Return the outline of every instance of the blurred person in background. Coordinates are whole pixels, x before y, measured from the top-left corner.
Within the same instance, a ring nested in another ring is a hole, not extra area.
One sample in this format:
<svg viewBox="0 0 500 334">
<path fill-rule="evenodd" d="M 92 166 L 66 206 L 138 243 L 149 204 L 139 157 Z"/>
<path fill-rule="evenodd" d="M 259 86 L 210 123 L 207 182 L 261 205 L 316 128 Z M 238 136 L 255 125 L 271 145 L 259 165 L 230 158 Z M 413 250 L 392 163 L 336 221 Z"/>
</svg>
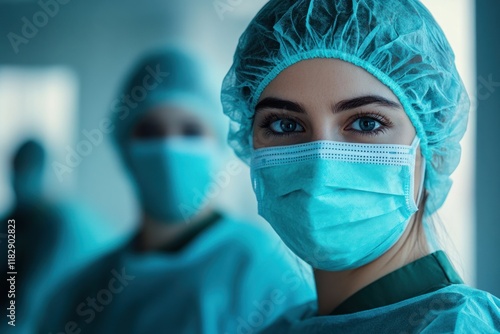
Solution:
<svg viewBox="0 0 500 334">
<path fill-rule="evenodd" d="M 2 228 L 0 236 L 0 246 L 3 256 L 1 263 L 3 275 L 0 285 L 2 307 L 7 307 L 11 300 L 15 300 L 16 310 L 16 327 L 7 326 L 7 322 L 3 322 L 0 326 L 1 333 L 33 333 L 39 321 L 40 310 L 48 303 L 47 299 L 52 289 L 85 264 L 112 247 L 112 235 L 107 221 L 80 200 L 66 194 L 59 194 L 58 185 L 51 183 L 48 173 L 47 162 L 50 156 L 49 152 L 39 141 L 30 139 L 22 143 L 13 157 L 11 177 L 15 205 L 2 220 Z M 8 297 L 7 293 L 10 289 L 7 272 L 15 272 L 15 296 Z M 8 252 L 8 234 L 15 236 L 15 248 Z M 14 271 L 10 268 L 7 260 L 9 254 L 15 255 Z"/>
<path fill-rule="evenodd" d="M 289 308 L 314 299 L 310 271 L 286 251 L 278 240 L 253 224 L 232 218 L 216 208 L 217 193 L 222 190 L 220 178 L 242 176 L 231 168 L 231 163 L 224 164 L 223 120 L 212 95 L 206 76 L 206 71 L 193 56 L 178 48 L 168 48 L 149 54 L 135 67 L 120 96 L 121 104 L 116 105 L 113 114 L 114 136 L 120 156 L 134 184 L 141 207 L 140 223 L 137 231 L 129 241 L 86 268 L 55 292 L 39 329 L 40 333 L 55 333 L 80 329 L 85 333 L 249 333 L 262 328 Z"/>
<path fill-rule="evenodd" d="M 46 168 L 46 151 L 38 141 L 32 140 L 27 140 L 18 148 L 12 161 L 12 187 L 15 198 L 15 204 L 13 208 L 1 221 L 2 227 L 1 231 L 0 246 L 2 250 L 2 258 L 1 262 L 2 277 L 0 285 L 1 297 L 1 307 L 4 311 L 9 305 L 11 299 L 15 301 L 16 311 L 16 326 L 11 329 L 20 333 L 24 330 L 30 333 L 29 327 L 33 322 L 33 316 L 48 287 L 48 271 L 53 268 L 57 248 L 61 238 L 63 219 L 56 205 L 48 199 L 44 190 L 44 176 Z M 7 293 L 10 289 L 10 281 L 6 281 L 10 276 L 6 272 L 17 272 L 15 283 L 15 298 L 8 298 Z M 8 254 L 15 255 L 15 266 L 11 269 L 7 260 Z M 9 238 L 13 238 L 15 249 L 8 250 Z M 8 323 L 3 320 L 0 328 L 4 334 L 8 327 L 1 328 Z"/>
</svg>

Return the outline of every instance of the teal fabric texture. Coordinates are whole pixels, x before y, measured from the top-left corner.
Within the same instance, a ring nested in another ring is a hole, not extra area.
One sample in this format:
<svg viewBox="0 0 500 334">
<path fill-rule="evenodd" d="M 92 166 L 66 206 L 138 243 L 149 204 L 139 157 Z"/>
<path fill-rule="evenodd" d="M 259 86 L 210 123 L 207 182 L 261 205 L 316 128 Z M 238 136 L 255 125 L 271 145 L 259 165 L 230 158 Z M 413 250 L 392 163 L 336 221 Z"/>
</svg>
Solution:
<svg viewBox="0 0 500 334">
<path fill-rule="evenodd" d="M 255 149 L 251 164 L 252 181 L 257 198 L 259 214 L 268 221 L 287 246 L 298 256 L 315 268 L 330 271 L 339 271 L 358 268 L 378 258 L 392 247 L 404 233 L 412 216 L 417 210 L 414 195 L 414 176 L 416 153 L 419 141 L 416 137 L 412 145 L 368 144 L 357 144 L 329 141 L 317 141 L 303 144 Z"/>
<path fill-rule="evenodd" d="M 207 191 L 212 180 L 212 176 L 217 168 L 217 161 L 220 156 L 220 150 L 216 141 L 198 137 L 178 137 L 165 139 L 134 141 L 130 147 L 130 168 L 138 185 L 142 207 L 150 216 L 164 223 L 186 223 L 207 204 Z"/>
<path fill-rule="evenodd" d="M 500 300 L 489 293 L 472 288 L 462 284 L 454 284 L 436 291 L 386 306 L 360 312 L 342 315 L 316 316 L 315 303 L 304 304 L 289 312 L 270 326 L 258 333 L 263 334 L 291 334 L 306 333 L 310 334 L 337 333 L 396 333 L 400 334 L 421 333 L 427 334 L 436 333 L 500 333 Z"/>
<path fill-rule="evenodd" d="M 54 290 L 51 305 L 47 308 L 36 333 L 58 333 L 65 330 L 71 321 L 75 333 L 114 333 L 147 334 L 170 333 L 182 334 L 203 333 L 209 334 L 240 333 L 255 333 L 270 324 L 291 308 L 314 300 L 315 295 L 310 268 L 300 265 L 276 237 L 250 223 L 225 216 L 193 239 L 185 247 L 175 252 L 139 252 L 134 249 L 133 242 L 127 243 L 77 273 L 70 281 Z"/>
<path fill-rule="evenodd" d="M 416 130 L 421 142 L 422 153 L 427 163 L 425 185 L 428 195 L 425 212 L 430 215 L 442 206 L 451 186 L 450 175 L 459 163 L 461 151 L 459 143 L 466 129 L 470 102 L 454 62 L 454 54 L 443 32 L 427 9 L 417 0 L 390 0 L 386 1 L 366 0 L 278 0 L 271 0 L 261 10 L 249 25 L 241 37 L 234 56 L 234 62 L 223 82 L 221 98 L 224 112 L 231 120 L 229 142 L 238 156 L 249 164 L 252 151 L 252 122 L 256 104 L 265 88 L 281 71 L 302 60 L 317 58 L 335 58 L 351 63 L 364 69 L 390 88 L 400 101 Z"/>
</svg>

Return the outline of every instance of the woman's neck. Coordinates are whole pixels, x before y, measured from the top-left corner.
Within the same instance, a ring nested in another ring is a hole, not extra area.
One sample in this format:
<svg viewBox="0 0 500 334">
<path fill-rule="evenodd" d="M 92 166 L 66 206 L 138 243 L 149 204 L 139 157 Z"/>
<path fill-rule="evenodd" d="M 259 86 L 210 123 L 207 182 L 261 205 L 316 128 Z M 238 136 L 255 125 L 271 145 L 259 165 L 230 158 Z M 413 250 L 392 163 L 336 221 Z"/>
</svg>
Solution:
<svg viewBox="0 0 500 334">
<path fill-rule="evenodd" d="M 193 217 L 186 220 L 170 222 L 164 222 L 153 218 L 145 213 L 143 213 L 140 230 L 137 241 L 137 247 L 139 251 L 146 252 L 164 247 L 174 242 L 183 235 L 196 228 L 206 220 L 213 212 L 213 208 L 207 207 Z"/>
<path fill-rule="evenodd" d="M 422 223 L 415 223 L 415 219 L 413 218 L 403 235 L 399 240 L 390 250 L 374 261 L 362 267 L 350 270 L 336 272 L 332 272 L 316 269 L 314 271 L 318 300 L 318 311 L 319 315 L 325 315 L 329 314 L 344 301 L 361 289 L 382 277 L 416 260 L 429 254 L 424 232 L 420 227 Z"/>
</svg>

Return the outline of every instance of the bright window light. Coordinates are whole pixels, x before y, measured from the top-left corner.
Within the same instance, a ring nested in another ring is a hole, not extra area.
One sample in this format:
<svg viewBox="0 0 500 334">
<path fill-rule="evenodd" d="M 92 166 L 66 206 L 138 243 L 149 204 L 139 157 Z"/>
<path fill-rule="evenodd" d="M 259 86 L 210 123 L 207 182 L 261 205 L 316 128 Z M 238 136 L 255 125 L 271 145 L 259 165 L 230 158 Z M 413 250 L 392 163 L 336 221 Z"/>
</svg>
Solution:
<svg viewBox="0 0 500 334">
<path fill-rule="evenodd" d="M 432 13 L 443 29 L 455 52 L 457 66 L 469 93 L 472 106 L 469 121 L 468 129 L 462 142 L 462 156 L 460 165 L 452 176 L 453 186 L 445 205 L 439 212 L 440 216 L 453 243 L 453 247 L 449 248 L 449 254 L 467 284 L 475 286 L 475 256 L 474 173 L 475 149 L 475 126 L 476 98 L 475 86 L 476 82 L 475 59 L 475 5 L 474 0 L 421 0 Z"/>
<path fill-rule="evenodd" d="M 49 156 L 47 168 L 49 178 L 54 173 L 50 173 L 50 161 L 64 156 L 64 147 L 69 143 L 74 142 L 75 126 L 77 119 L 76 109 L 78 88 L 76 76 L 73 71 L 65 67 L 36 67 L 0 66 L 0 120 L 0 162 L 0 177 L 2 181 L 0 188 L 0 212 L 5 212 L 13 201 L 10 188 L 10 160 L 14 152 L 23 140 L 30 138 L 38 139 L 47 149 Z M 74 182 L 65 182 L 65 186 L 71 186 Z"/>
</svg>

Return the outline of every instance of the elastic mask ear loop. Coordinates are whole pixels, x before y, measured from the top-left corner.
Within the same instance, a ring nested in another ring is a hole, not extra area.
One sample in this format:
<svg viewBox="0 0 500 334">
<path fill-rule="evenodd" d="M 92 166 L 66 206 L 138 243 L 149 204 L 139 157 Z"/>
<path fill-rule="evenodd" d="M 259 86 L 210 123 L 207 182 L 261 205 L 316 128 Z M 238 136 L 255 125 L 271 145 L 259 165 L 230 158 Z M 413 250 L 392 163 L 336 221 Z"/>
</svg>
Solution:
<svg viewBox="0 0 500 334">
<path fill-rule="evenodd" d="M 422 155 L 421 158 L 421 171 L 420 175 L 421 177 L 420 184 L 418 192 L 417 199 L 416 204 L 417 202 L 417 207 L 419 206 L 420 202 L 423 192 L 425 176 L 426 166 L 426 160 Z"/>
<path fill-rule="evenodd" d="M 414 152 L 415 152 L 420 142 L 420 138 L 416 135 L 410 146 L 413 153 Z"/>
<path fill-rule="evenodd" d="M 424 182 L 425 176 L 426 162 L 425 158 L 421 155 L 421 176 L 419 188 L 416 201 L 415 203 L 418 209 L 420 202 L 423 192 Z M 420 138 L 416 135 L 411 145 L 411 149 L 412 151 L 415 155 L 415 162 L 416 164 L 417 155 L 416 151 L 420 142 Z"/>
</svg>

